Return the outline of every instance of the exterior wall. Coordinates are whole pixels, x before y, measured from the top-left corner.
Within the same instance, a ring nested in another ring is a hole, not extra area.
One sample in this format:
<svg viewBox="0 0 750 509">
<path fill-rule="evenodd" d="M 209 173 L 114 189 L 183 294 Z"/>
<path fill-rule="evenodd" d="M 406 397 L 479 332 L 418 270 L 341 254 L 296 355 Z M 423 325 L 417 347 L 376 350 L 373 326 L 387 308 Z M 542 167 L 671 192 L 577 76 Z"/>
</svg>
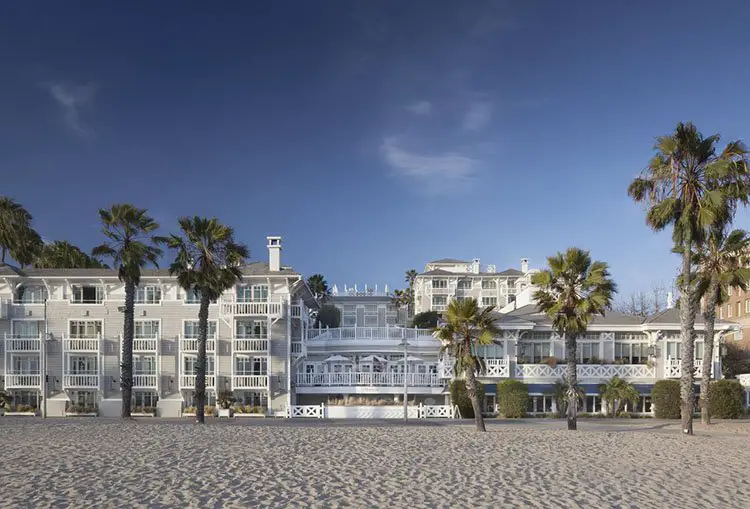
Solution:
<svg viewBox="0 0 750 509">
<path fill-rule="evenodd" d="M 722 305 L 717 307 L 717 318 L 738 322 L 742 328 L 741 337 L 735 337 L 736 343 L 739 347 L 746 351 L 747 355 L 750 356 L 750 291 L 744 291 L 738 288 L 733 288 L 728 298 L 728 302 Z"/>
</svg>

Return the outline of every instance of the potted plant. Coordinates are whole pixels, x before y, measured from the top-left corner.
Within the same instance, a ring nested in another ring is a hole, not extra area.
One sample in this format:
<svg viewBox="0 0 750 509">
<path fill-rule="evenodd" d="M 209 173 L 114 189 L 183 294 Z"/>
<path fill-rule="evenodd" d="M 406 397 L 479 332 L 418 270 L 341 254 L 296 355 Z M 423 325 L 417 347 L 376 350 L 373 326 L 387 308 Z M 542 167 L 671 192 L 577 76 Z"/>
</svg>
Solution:
<svg viewBox="0 0 750 509">
<path fill-rule="evenodd" d="M 194 406 L 188 406 L 183 410 L 182 415 L 184 417 L 195 417 L 196 413 L 196 407 Z"/>
<path fill-rule="evenodd" d="M 218 417 L 232 417 L 232 410 L 231 406 L 235 399 L 231 391 L 222 391 L 217 395 L 218 413 Z"/>
<path fill-rule="evenodd" d="M 547 365 L 551 368 L 555 368 L 557 365 L 558 360 L 554 357 L 547 357 L 541 360 L 542 363 Z"/>
</svg>

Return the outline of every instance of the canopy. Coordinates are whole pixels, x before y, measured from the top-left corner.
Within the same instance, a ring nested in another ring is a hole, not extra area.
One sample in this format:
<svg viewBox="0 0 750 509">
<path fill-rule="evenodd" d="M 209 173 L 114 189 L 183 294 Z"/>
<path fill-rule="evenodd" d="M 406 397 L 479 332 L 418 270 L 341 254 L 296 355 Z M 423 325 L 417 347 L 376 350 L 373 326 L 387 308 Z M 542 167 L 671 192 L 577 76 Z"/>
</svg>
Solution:
<svg viewBox="0 0 750 509">
<path fill-rule="evenodd" d="M 384 358 L 376 355 L 370 355 L 361 359 L 360 358 L 360 362 L 371 362 L 375 361 L 380 362 L 387 362 L 387 359 Z"/>
<path fill-rule="evenodd" d="M 340 355 L 334 355 L 324 360 L 324 362 L 350 362 L 352 361 L 348 358 Z"/>
</svg>

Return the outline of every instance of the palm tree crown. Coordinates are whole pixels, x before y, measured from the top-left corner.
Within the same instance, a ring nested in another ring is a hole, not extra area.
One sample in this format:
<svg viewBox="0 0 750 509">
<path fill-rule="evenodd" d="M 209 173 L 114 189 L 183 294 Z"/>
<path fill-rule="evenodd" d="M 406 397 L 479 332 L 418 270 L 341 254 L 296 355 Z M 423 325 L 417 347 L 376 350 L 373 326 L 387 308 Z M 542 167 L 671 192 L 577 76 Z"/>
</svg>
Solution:
<svg viewBox="0 0 750 509">
<path fill-rule="evenodd" d="M 107 268 L 106 264 L 102 263 L 94 257 L 88 255 L 76 246 L 66 241 L 56 241 L 43 245 L 33 263 L 34 268 Z"/>
<path fill-rule="evenodd" d="M 31 228 L 32 215 L 20 204 L 8 197 L 0 197 L 0 263 L 4 264 L 6 260 L 6 254 L 10 252 L 12 257 L 21 246 L 22 240 Z"/>
<path fill-rule="evenodd" d="M 322 274 L 314 274 L 307 278 L 307 284 L 313 294 L 321 303 L 325 303 L 331 296 L 331 291 L 325 278 Z"/>
</svg>

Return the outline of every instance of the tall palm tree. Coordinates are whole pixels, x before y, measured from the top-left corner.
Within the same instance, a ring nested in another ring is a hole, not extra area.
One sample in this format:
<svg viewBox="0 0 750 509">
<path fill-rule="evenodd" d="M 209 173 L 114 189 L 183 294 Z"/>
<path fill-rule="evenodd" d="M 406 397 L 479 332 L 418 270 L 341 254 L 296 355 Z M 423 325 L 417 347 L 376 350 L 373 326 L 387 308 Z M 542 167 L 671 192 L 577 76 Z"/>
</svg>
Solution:
<svg viewBox="0 0 750 509">
<path fill-rule="evenodd" d="M 108 209 L 100 209 L 99 213 L 102 224 L 102 232 L 109 240 L 91 250 L 93 255 L 111 258 L 125 289 L 125 302 L 121 364 L 122 418 L 130 418 L 132 401 L 133 369 L 134 307 L 135 290 L 141 280 L 141 269 L 148 264 L 158 266 L 158 260 L 163 252 L 158 246 L 167 242 L 167 238 L 154 235 L 159 226 L 147 213 L 147 209 L 141 209 L 129 204 L 114 204 Z"/>
<path fill-rule="evenodd" d="M 750 253 L 750 237 L 746 231 L 737 229 L 727 234 L 725 225 L 717 224 L 711 227 L 704 246 L 697 254 L 697 263 L 699 270 L 697 274 L 698 288 L 698 297 L 703 300 L 703 313 L 705 332 L 700 389 L 701 420 L 705 424 L 710 424 L 710 396 L 709 389 L 713 357 L 716 308 L 728 300 L 728 290 L 733 287 L 746 290 L 750 281 L 750 271 L 747 267 Z"/>
<path fill-rule="evenodd" d="M 169 268 L 170 274 L 177 276 L 178 284 L 187 291 L 194 291 L 200 294 L 198 352 L 196 370 L 195 392 L 196 398 L 196 417 L 198 422 L 204 423 L 206 368 L 206 347 L 208 328 L 208 315 L 210 302 L 219 298 L 223 292 L 235 286 L 243 278 L 241 269 L 249 255 L 249 249 L 244 245 L 234 241 L 234 229 L 221 223 L 215 218 L 196 217 L 182 217 L 178 221 L 181 231 L 181 235 L 172 234 L 168 242 L 169 247 L 177 251 L 176 258 Z"/>
<path fill-rule="evenodd" d="M 492 313 L 494 306 L 480 308 L 475 299 L 471 298 L 462 301 L 452 300 L 449 305 L 444 316 L 444 324 L 438 326 L 435 332 L 435 337 L 442 342 L 441 354 L 449 353 L 455 359 L 454 372 L 457 376 L 461 373 L 465 375 L 467 393 L 472 402 L 477 430 L 482 432 L 486 431 L 481 411 L 481 407 L 477 392 L 477 386 L 476 373 L 483 371 L 485 367 L 483 358 L 477 354 L 479 346 L 492 344 L 495 336 L 499 333 L 499 329 L 495 326 Z"/>
<path fill-rule="evenodd" d="M 561 415 L 567 414 L 567 410 L 568 386 L 565 380 L 558 380 L 553 384 L 552 396 L 555 401 L 557 408 L 557 413 Z M 577 394 L 577 399 L 579 404 L 582 404 L 586 396 L 585 390 L 579 386 L 573 390 L 575 390 Z"/>
<path fill-rule="evenodd" d="M 39 256 L 44 245 L 41 237 L 32 227 L 28 226 L 20 229 L 16 240 L 16 244 L 11 251 L 11 255 L 18 263 L 23 268 L 33 264 L 34 260 Z"/>
<path fill-rule="evenodd" d="M 314 274 L 307 278 L 307 284 L 314 296 L 323 304 L 331 297 L 331 291 L 325 278 L 322 274 Z"/>
<path fill-rule="evenodd" d="M 592 261 L 588 251 L 573 247 L 564 252 L 548 258 L 548 268 L 532 275 L 532 284 L 539 288 L 532 295 L 540 310 L 550 318 L 554 329 L 565 338 L 566 356 L 566 382 L 568 389 L 567 424 L 569 430 L 577 430 L 577 411 L 578 403 L 576 363 L 577 359 L 577 337 L 586 332 L 589 323 L 595 315 L 604 316 L 607 310 L 611 309 L 613 296 L 616 292 L 616 286 L 610 277 L 607 264 L 600 261 Z"/>
<path fill-rule="evenodd" d="M 33 262 L 34 268 L 107 268 L 107 266 L 94 257 L 90 256 L 74 245 L 66 241 L 56 241 L 42 246 L 36 258 Z"/>
<path fill-rule="evenodd" d="M 0 264 L 5 264 L 8 252 L 12 255 L 21 240 L 22 235 L 26 232 L 31 229 L 32 216 L 22 205 L 6 196 L 0 197 Z"/>
<path fill-rule="evenodd" d="M 635 405 L 639 400 L 641 396 L 637 389 L 630 383 L 616 375 L 605 383 L 599 384 L 599 391 L 602 401 L 607 403 L 611 418 L 616 417 L 622 404 L 629 402 Z"/>
<path fill-rule="evenodd" d="M 405 272 L 405 281 L 408 286 L 408 295 L 407 308 L 408 316 L 410 317 L 414 316 L 414 310 L 415 298 L 414 287 L 416 279 L 418 272 L 414 269 L 410 269 Z"/>
<path fill-rule="evenodd" d="M 675 247 L 682 253 L 682 265 L 680 279 L 682 352 L 681 369 L 682 429 L 685 434 L 693 434 L 694 385 L 693 374 L 694 325 L 698 306 L 697 284 L 694 278 L 693 250 L 704 242 L 707 228 L 722 217 L 728 215 L 726 211 L 739 201 L 746 203 L 748 194 L 748 151 L 740 141 L 731 142 L 717 154 L 718 135 L 704 137 L 692 123 L 679 123 L 673 134 L 658 137 L 654 147 L 656 152 L 644 172 L 629 185 L 628 193 L 635 201 L 647 204 L 646 222 L 653 230 L 660 231 L 671 225 Z"/>
</svg>

